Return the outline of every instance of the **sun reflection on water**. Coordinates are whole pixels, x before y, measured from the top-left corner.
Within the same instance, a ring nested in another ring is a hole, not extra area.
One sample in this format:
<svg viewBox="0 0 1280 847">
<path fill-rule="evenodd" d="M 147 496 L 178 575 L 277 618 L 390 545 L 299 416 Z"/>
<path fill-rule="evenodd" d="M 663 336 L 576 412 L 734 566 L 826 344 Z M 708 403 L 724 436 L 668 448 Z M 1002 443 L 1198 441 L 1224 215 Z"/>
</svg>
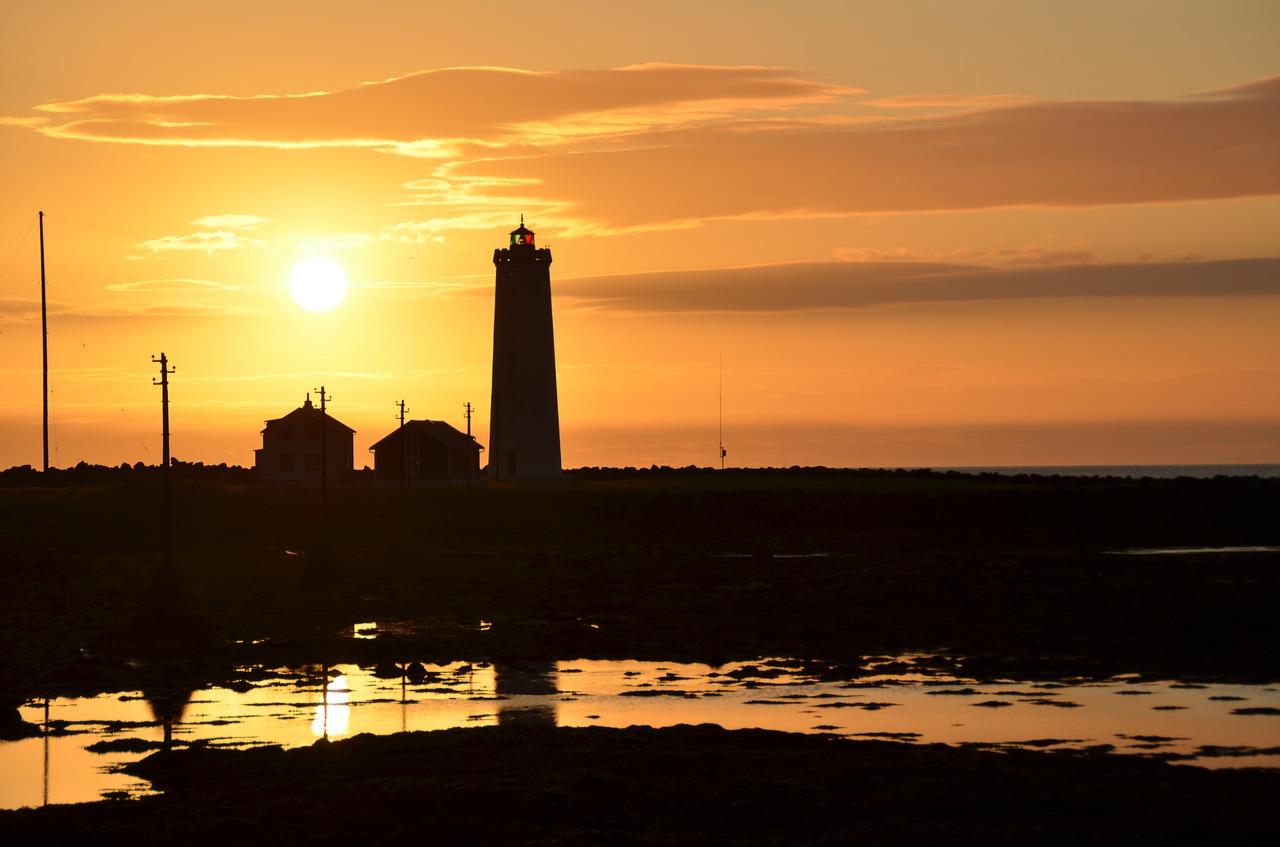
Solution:
<svg viewBox="0 0 1280 847">
<path fill-rule="evenodd" d="M 311 725 L 312 734 L 318 737 L 327 738 L 345 735 L 349 730 L 351 711 L 349 700 L 351 694 L 345 675 L 339 673 L 327 684 L 315 709 L 315 716 Z"/>
</svg>

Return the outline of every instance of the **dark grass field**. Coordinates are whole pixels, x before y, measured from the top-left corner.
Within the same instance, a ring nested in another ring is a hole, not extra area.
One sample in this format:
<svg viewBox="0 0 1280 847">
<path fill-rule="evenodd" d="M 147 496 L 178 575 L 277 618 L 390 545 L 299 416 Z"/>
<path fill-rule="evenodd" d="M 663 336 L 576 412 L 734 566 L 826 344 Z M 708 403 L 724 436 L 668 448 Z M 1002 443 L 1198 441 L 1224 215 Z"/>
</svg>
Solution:
<svg viewBox="0 0 1280 847">
<path fill-rule="evenodd" d="M 196 684 L 216 682 L 237 663 L 267 663 L 627 658 L 718 663 L 772 656 L 798 658 L 838 676 L 867 657 L 920 650 L 966 657 L 966 672 L 993 677 L 1101 676 L 1125 672 L 1165 678 L 1280 681 L 1280 557 L 1273 553 L 1130 556 L 1113 552 L 1134 547 L 1277 545 L 1280 479 L 1149 480 L 979 477 L 921 472 L 583 470 L 565 485 L 398 490 L 334 486 L 323 504 L 316 490 L 275 490 L 180 477 L 174 488 L 174 560 L 193 606 L 216 637 L 200 645 L 143 645 L 124 637 L 162 556 L 159 482 L 137 473 L 89 486 L 1 487 L 0 681 L 7 709 L 30 697 L 146 687 L 145 667 L 177 667 Z M 1003 753 L 699 730 L 532 733 L 503 727 L 497 732 L 347 741 L 281 758 L 179 750 L 149 762 L 167 795 L 152 800 L 0 814 L 0 829 L 25 837 L 85 827 L 137 844 L 148 820 L 197 844 L 200 816 L 238 812 L 248 840 L 288 818 L 300 840 L 362 836 L 396 843 L 413 831 L 458 839 L 466 826 L 489 843 L 814 843 L 951 841 L 1050 843 L 1061 835 L 1169 833 L 1181 826 L 1247 834 L 1275 831 L 1262 802 L 1280 786 L 1274 772 L 1216 773 L 1109 757 Z M 487 772 L 439 765 L 464 745 L 479 745 Z M 378 621 L 386 634 L 370 641 L 350 639 L 353 624 Z M 307 755 L 336 757 L 331 777 L 319 778 Z M 396 816 L 400 804 L 418 811 L 416 820 Z M 129 661 L 159 651 L 164 662 Z"/>
</svg>

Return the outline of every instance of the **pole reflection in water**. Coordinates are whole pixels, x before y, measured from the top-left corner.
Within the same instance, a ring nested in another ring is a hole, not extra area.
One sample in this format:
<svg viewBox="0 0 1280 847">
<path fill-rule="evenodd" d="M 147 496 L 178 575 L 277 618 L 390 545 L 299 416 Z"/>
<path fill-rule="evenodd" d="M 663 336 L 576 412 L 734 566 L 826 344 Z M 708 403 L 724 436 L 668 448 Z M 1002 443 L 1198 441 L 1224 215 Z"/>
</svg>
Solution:
<svg viewBox="0 0 1280 847">
<path fill-rule="evenodd" d="M 328 670 L 326 666 L 320 673 L 318 679 L 321 686 L 320 701 L 317 706 L 311 728 L 313 734 L 326 740 L 332 736 L 341 736 L 348 733 L 350 722 L 350 691 L 346 677 L 341 672 Z"/>
<path fill-rule="evenodd" d="M 43 763 L 44 767 L 43 780 L 43 801 L 42 805 L 47 806 L 49 802 L 49 786 L 50 780 L 49 757 L 49 736 L 50 730 L 49 721 L 50 701 L 47 695 L 44 700 L 44 720 L 41 729 L 43 744 Z"/>
<path fill-rule="evenodd" d="M 557 666 L 555 662 L 532 662 L 528 663 L 494 663 L 494 693 L 500 698 L 517 698 L 509 701 L 504 700 L 499 707 L 497 719 L 499 725 L 534 725 L 557 726 L 557 710 L 554 700 L 527 702 L 526 697 L 547 697 L 558 693 L 557 680 Z"/>
</svg>

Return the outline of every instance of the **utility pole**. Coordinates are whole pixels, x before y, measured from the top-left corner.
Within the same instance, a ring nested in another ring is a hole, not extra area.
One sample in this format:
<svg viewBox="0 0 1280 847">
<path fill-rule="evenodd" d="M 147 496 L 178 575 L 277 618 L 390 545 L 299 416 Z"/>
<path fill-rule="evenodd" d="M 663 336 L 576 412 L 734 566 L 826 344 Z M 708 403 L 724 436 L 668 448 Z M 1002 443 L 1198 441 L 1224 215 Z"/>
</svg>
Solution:
<svg viewBox="0 0 1280 847">
<path fill-rule="evenodd" d="M 41 307 L 42 329 L 42 363 L 43 385 L 43 469 L 45 473 L 49 471 L 49 422 L 48 353 L 47 302 L 43 222 L 44 213 L 40 210 L 39 216 L 40 265 L 41 269 Z"/>
<path fill-rule="evenodd" d="M 410 464 L 407 436 L 404 431 L 407 410 L 405 400 L 398 401 L 399 415 L 398 414 L 401 438 L 400 440 L 402 456 L 402 471 L 400 481 L 400 492 L 402 497 L 406 489 L 407 479 L 409 474 Z"/>
<path fill-rule="evenodd" d="M 176 372 L 176 368 L 170 368 L 166 355 L 162 352 L 158 358 L 153 356 L 152 361 L 160 365 L 160 378 L 152 383 L 162 387 L 162 481 L 163 527 L 163 567 L 167 570 L 172 567 L 171 475 L 169 408 L 168 374 Z"/>
<path fill-rule="evenodd" d="M 160 365 L 160 377 L 152 382 L 162 387 L 162 467 L 163 555 L 161 565 L 156 571 L 128 630 L 129 637 L 152 641 L 191 641 L 209 638 L 212 633 L 210 625 L 196 609 L 194 601 L 182 580 L 179 569 L 173 561 L 172 546 L 172 499 L 168 375 L 177 371 L 170 366 L 166 355 L 162 353 L 158 358 L 153 356 L 152 361 Z"/>
<path fill-rule="evenodd" d="M 471 487 L 473 475 L 473 467 L 478 461 L 476 452 L 469 447 L 469 453 L 467 457 L 467 488 Z M 474 438 L 471 433 L 471 422 L 473 410 L 471 402 L 467 401 L 464 405 L 467 428 L 466 433 L 469 440 L 473 442 Z"/>
<path fill-rule="evenodd" d="M 320 396 L 320 431 L 321 511 L 322 533 L 327 539 L 328 525 L 328 509 L 327 486 L 328 469 L 327 452 L 327 398 L 324 385 L 317 390 Z"/>
<path fill-rule="evenodd" d="M 327 403 L 334 398 L 327 395 L 325 386 L 312 390 L 320 395 L 319 417 L 320 431 L 320 504 L 319 526 L 312 554 L 307 556 L 307 561 L 302 579 L 303 583 L 313 588 L 319 588 L 337 574 L 336 554 L 331 543 L 332 534 L 330 530 L 328 492 L 328 432 Z"/>
</svg>

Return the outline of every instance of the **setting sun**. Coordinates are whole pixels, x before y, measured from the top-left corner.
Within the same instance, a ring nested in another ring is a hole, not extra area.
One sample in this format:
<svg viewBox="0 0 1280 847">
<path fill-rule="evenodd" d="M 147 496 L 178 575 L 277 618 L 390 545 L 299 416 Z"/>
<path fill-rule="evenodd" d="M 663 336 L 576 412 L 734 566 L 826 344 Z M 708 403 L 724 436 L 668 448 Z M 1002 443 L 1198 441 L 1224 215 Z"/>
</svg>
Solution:
<svg viewBox="0 0 1280 847">
<path fill-rule="evenodd" d="M 296 303 L 305 309 L 315 312 L 329 311 L 339 305 L 346 296 L 348 283 L 344 270 L 337 262 L 327 257 L 315 256 L 303 260 L 296 265 L 290 275 L 289 290 Z"/>
</svg>

